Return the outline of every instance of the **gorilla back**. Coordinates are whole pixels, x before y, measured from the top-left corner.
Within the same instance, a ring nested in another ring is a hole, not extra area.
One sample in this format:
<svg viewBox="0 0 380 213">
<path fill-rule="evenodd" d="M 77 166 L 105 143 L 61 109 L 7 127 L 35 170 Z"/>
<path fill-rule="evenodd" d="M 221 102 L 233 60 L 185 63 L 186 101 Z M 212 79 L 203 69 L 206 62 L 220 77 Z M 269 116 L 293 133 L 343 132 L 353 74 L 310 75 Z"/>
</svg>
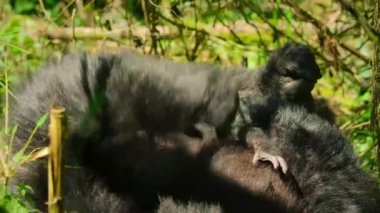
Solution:
<svg viewBox="0 0 380 213">
<path fill-rule="evenodd" d="M 24 84 L 17 94 L 17 100 L 12 104 L 11 113 L 11 122 L 19 127 L 15 137 L 14 150 L 18 150 L 23 147 L 35 126 L 36 121 L 43 115 L 48 112 L 50 107 L 55 104 L 66 108 L 68 118 L 69 138 L 65 143 L 65 164 L 74 165 L 80 164 L 93 169 L 98 173 L 102 171 L 101 165 L 96 165 L 99 161 L 93 162 L 85 158 L 100 153 L 105 156 L 113 159 L 112 147 L 119 144 L 106 144 L 104 138 L 121 134 L 130 135 L 125 137 L 125 142 L 136 137 L 141 130 L 153 135 L 163 133 L 175 131 L 181 131 L 192 127 L 194 123 L 203 122 L 222 128 L 230 123 L 234 115 L 238 100 L 236 84 L 230 78 L 230 74 L 217 67 L 198 64 L 184 64 L 140 56 L 136 54 L 126 52 L 118 55 L 99 55 L 79 54 L 66 56 L 59 62 L 53 62 L 46 65 L 28 82 Z M 30 163 L 19 170 L 11 184 L 22 182 L 32 186 L 35 191 L 35 197 L 41 199 L 46 198 L 46 180 L 45 169 L 42 163 Z M 47 124 L 37 131 L 27 151 L 47 145 Z M 116 165 L 112 165 L 113 170 L 123 170 Z M 44 199 L 36 203 L 45 203 Z M 102 165 L 109 168 L 110 165 Z"/>
<path fill-rule="evenodd" d="M 81 133 L 86 133 L 90 134 L 99 129 L 111 131 L 133 132 L 139 130 L 144 130 L 148 132 L 166 132 L 182 130 L 192 125 L 196 122 L 205 122 L 217 127 L 229 122 L 236 107 L 237 101 L 237 87 L 231 79 L 228 72 L 223 72 L 216 67 L 198 64 L 182 64 L 140 56 L 132 53 L 127 52 L 119 55 L 98 55 L 93 57 L 86 54 L 65 56 L 61 62 L 47 64 L 30 82 L 26 83 L 17 96 L 17 101 L 12 108 L 12 121 L 21 128 L 22 134 L 16 135 L 21 139 L 26 139 L 39 117 L 48 112 L 53 103 L 67 108 L 71 130 Z M 39 131 L 36 140 L 40 142 L 44 139 L 44 131 Z"/>
</svg>

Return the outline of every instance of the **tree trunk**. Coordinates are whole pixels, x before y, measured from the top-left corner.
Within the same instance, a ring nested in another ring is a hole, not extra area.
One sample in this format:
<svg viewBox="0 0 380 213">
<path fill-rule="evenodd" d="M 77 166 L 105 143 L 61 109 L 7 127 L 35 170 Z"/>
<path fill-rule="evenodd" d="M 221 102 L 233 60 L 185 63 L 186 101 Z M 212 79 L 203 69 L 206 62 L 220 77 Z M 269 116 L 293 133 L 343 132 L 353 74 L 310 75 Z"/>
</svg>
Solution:
<svg viewBox="0 0 380 213">
<path fill-rule="evenodd" d="M 375 135 L 375 141 L 377 145 L 377 156 L 378 176 L 380 180 L 380 104 L 379 106 L 380 98 L 380 40 L 378 37 L 377 40 L 373 41 L 374 45 L 374 48 L 372 64 L 372 107 L 371 124 L 373 128 Z M 380 0 L 373 0 L 373 4 L 375 8 L 374 12 L 373 21 L 375 30 L 378 32 L 380 31 Z"/>
</svg>

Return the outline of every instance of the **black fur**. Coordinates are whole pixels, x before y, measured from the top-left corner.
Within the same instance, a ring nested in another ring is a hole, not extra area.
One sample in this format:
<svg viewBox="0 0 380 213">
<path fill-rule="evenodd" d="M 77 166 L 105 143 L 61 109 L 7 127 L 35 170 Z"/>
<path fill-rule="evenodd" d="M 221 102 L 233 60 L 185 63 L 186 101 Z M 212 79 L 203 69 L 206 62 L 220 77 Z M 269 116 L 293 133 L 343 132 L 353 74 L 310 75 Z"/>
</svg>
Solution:
<svg viewBox="0 0 380 213">
<path fill-rule="evenodd" d="M 290 166 L 290 171 L 294 176 L 299 186 L 304 198 L 305 204 L 305 208 L 304 212 L 378 212 L 380 208 L 380 193 L 378 187 L 368 175 L 360 169 L 359 163 L 350 143 L 344 135 L 327 121 L 314 114 L 308 113 L 304 108 L 273 98 L 261 98 L 260 101 L 253 99 L 249 108 L 251 115 L 251 119 L 260 117 L 252 126 L 258 127 L 265 131 L 268 139 L 261 144 L 261 149 L 274 155 L 278 155 L 283 156 Z M 255 128 L 247 130 L 247 140 L 254 141 L 258 141 L 262 140 L 261 133 L 257 134 Z M 257 105 L 258 102 L 262 104 Z"/>
<path fill-rule="evenodd" d="M 152 167 L 129 166 L 143 163 L 142 156 L 148 157 L 158 147 L 152 142 L 154 137 L 172 132 L 182 132 L 192 128 L 198 123 L 207 123 L 216 127 L 219 133 L 226 133 L 234 117 L 238 101 L 237 90 L 246 89 L 258 95 L 269 94 L 293 100 L 299 92 L 299 88 L 307 88 L 311 90 L 320 75 L 313 56 L 308 48 L 302 45 L 289 45 L 273 54 L 266 68 L 252 74 L 243 70 L 227 71 L 222 68 L 208 65 L 174 63 L 169 61 L 143 57 L 132 53 L 113 55 L 102 54 L 94 56 L 86 54 L 69 55 L 63 58 L 61 62 L 48 64 L 37 73 L 17 94 L 17 102 L 12 105 L 11 116 L 13 124 L 18 125 L 18 131 L 15 137 L 15 150 L 20 149 L 28 138 L 39 117 L 46 113 L 53 104 L 65 107 L 68 115 L 69 139 L 65 143 L 65 165 L 71 167 L 79 166 L 97 179 L 98 178 L 109 186 L 112 193 L 123 193 L 130 188 L 126 179 L 134 177 L 135 173 L 150 171 Z M 38 207 L 43 209 L 46 198 L 46 168 L 43 163 L 31 163 L 21 168 L 12 183 L 22 182 L 32 186 L 35 191 L 34 197 Z M 47 124 L 35 134 L 28 151 L 47 145 Z M 138 193 L 145 189 L 136 188 L 136 200 L 140 199 Z M 150 180 L 148 174 L 143 173 L 145 178 Z"/>
<path fill-rule="evenodd" d="M 277 96 L 289 101 L 312 108 L 311 104 L 312 100 L 311 92 L 314 87 L 317 80 L 321 78 L 320 70 L 316 62 L 315 57 L 311 49 L 305 45 L 295 43 L 291 43 L 275 50 L 271 55 L 265 67 L 259 69 L 253 73 L 249 73 L 245 72 L 245 75 L 237 71 L 236 79 L 237 78 L 240 85 L 240 90 L 250 91 L 250 95 L 255 94 Z"/>
<path fill-rule="evenodd" d="M 253 151 L 240 146 L 226 146 L 216 141 L 207 145 L 204 141 L 189 138 L 185 136 L 177 136 L 173 137 L 167 137 L 153 141 L 145 140 L 135 141 L 127 147 L 118 147 L 119 152 L 113 152 L 119 159 L 124 152 L 123 168 L 130 168 L 118 174 L 114 174 L 113 178 L 106 181 L 108 187 L 104 187 L 104 179 L 98 180 L 81 169 L 68 169 L 69 173 L 66 184 L 65 207 L 69 210 L 76 209 L 82 212 L 131 212 L 152 211 L 157 208 L 159 212 L 175 212 L 179 210 L 186 212 L 196 211 L 203 212 L 215 211 L 220 212 L 298 212 L 302 207 L 301 196 L 296 185 L 292 179 L 281 175 L 272 169 L 270 165 L 253 166 L 251 162 Z M 117 185 L 111 183 L 122 183 Z"/>
</svg>

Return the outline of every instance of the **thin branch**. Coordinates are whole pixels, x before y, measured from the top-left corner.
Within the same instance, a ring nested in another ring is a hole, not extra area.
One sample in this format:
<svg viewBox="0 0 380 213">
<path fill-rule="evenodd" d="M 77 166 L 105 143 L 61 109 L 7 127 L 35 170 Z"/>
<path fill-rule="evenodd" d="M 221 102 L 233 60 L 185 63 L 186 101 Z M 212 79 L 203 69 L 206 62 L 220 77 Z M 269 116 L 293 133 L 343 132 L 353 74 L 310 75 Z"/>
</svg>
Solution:
<svg viewBox="0 0 380 213">
<path fill-rule="evenodd" d="M 367 34 L 374 42 L 379 40 L 380 36 L 380 32 L 376 31 L 373 27 L 370 26 L 365 17 L 364 17 L 352 6 L 353 4 L 353 2 L 349 3 L 347 1 L 343 0 L 337 0 L 348 13 L 356 20 Z"/>
<path fill-rule="evenodd" d="M 296 42 L 296 40 L 292 37 L 288 35 L 283 31 L 279 29 L 275 28 L 277 27 L 269 21 L 262 15 L 263 13 L 254 5 L 249 4 L 249 2 L 247 2 L 246 6 L 253 10 L 259 18 L 269 26 L 272 30 L 291 41 Z M 318 51 L 317 52 L 317 48 L 313 46 L 310 42 L 306 41 L 303 36 L 302 37 L 296 29 L 295 31 L 301 40 L 302 40 L 310 46 L 313 50 L 316 55 L 323 60 L 327 64 L 330 66 L 334 66 L 334 61 L 332 61 Z M 355 82 L 359 84 L 361 88 L 367 88 L 370 86 L 364 82 L 360 81 L 359 79 L 355 77 L 354 73 L 351 70 L 349 66 L 344 63 L 340 61 L 336 61 L 338 62 L 340 67 L 344 70 L 351 74 L 350 76 Z"/>
<path fill-rule="evenodd" d="M 43 13 L 44 13 L 45 18 L 52 24 L 56 26 L 58 25 L 51 19 L 51 18 L 44 5 L 44 4 L 43 0 L 39 0 L 39 3 Z"/>
<path fill-rule="evenodd" d="M 218 11 L 218 12 L 215 13 L 216 15 L 215 21 L 217 21 L 221 23 L 224 27 L 226 27 L 231 34 L 235 39 L 235 43 L 236 41 L 237 43 L 242 45 L 246 45 L 244 41 L 236 34 L 235 30 L 231 29 L 233 28 L 229 26 L 231 25 L 225 23 L 219 15 L 220 13 L 219 11 L 222 10 L 226 5 L 222 6 L 219 6 Z M 208 0 L 206 2 L 210 8 L 212 3 Z"/>
<path fill-rule="evenodd" d="M 247 15 L 244 11 L 242 7 L 239 7 L 239 10 L 243 17 L 246 23 L 255 28 L 256 31 L 261 45 L 263 46 L 265 51 L 268 52 L 269 52 L 269 49 L 265 42 L 264 42 L 260 31 L 257 25 L 251 22 L 247 16 Z"/>
<path fill-rule="evenodd" d="M 298 17 L 303 19 L 308 22 L 313 24 L 313 26 L 317 28 L 320 32 L 324 32 L 325 34 L 331 38 L 336 40 L 339 46 L 346 50 L 360 59 L 367 63 L 370 63 L 370 59 L 366 56 L 362 54 L 357 50 L 341 41 L 336 35 L 329 30 L 329 28 L 316 18 L 314 17 L 309 13 L 301 8 L 295 3 L 291 0 L 283 0 L 285 4 L 292 8 L 296 11 L 295 15 L 299 16 Z"/>
</svg>

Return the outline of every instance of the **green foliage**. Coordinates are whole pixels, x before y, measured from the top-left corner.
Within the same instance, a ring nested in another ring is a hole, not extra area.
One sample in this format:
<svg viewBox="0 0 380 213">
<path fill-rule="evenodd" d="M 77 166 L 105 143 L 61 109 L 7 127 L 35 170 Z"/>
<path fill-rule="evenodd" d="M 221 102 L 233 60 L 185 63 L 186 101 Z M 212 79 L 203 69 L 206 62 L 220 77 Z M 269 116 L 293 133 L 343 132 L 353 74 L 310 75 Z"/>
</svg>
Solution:
<svg viewBox="0 0 380 213">
<path fill-rule="evenodd" d="M 21 200 L 14 196 L 8 193 L 4 185 L 0 185 L 0 212 L 9 213 L 27 213 L 29 212 Z"/>
<path fill-rule="evenodd" d="M 20 150 L 13 156 L 12 161 L 14 164 L 19 165 L 23 163 L 28 161 L 30 158 L 30 154 L 26 155 L 25 152 L 32 140 L 37 130 L 41 128 L 46 122 L 48 118 L 48 114 L 44 114 L 46 115 L 41 116 L 38 120 L 35 127 L 34 128 L 28 139 L 25 143 L 24 147 Z"/>
<path fill-rule="evenodd" d="M 35 9 L 38 4 L 38 0 L 12 0 L 11 3 L 12 7 L 15 11 L 15 12 L 23 14 L 30 14 L 35 12 Z"/>
<path fill-rule="evenodd" d="M 130 1 L 126 1 L 126 7 L 127 11 L 133 15 L 136 19 L 141 21 L 142 20 L 144 19 L 144 14 L 141 5 L 141 0 L 128 0 Z"/>
<path fill-rule="evenodd" d="M 371 116 L 371 112 L 369 108 L 364 108 L 357 113 L 352 113 L 347 119 L 352 122 L 351 126 L 356 127 L 349 130 L 350 138 L 355 149 L 361 158 L 361 162 L 362 166 L 368 170 L 376 177 L 378 173 L 377 166 L 376 157 L 376 153 L 374 148 L 376 145 L 374 140 L 375 134 L 371 130 L 368 122 Z M 358 96 L 358 97 L 354 103 L 357 106 L 363 106 L 368 105 L 371 99 L 371 93 L 368 91 Z M 353 111 L 357 111 L 354 108 Z"/>
<path fill-rule="evenodd" d="M 22 14 L 33 14 L 37 13 L 37 9 L 39 5 L 39 0 L 11 0 L 10 3 L 15 12 Z M 48 10 L 54 10 L 54 9 L 60 1 L 61 0 L 44 0 L 43 3 L 44 3 L 44 7 Z"/>
</svg>

